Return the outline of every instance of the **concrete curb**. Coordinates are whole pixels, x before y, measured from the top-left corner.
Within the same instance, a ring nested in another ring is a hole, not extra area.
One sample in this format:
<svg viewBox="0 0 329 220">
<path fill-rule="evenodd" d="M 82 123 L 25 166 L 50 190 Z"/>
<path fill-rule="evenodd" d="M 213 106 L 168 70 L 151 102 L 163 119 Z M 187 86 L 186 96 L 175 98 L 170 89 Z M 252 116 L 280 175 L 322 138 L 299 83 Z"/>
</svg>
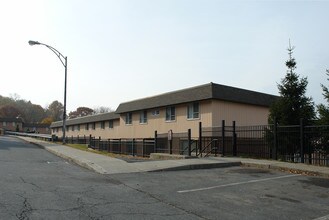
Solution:
<svg viewBox="0 0 329 220">
<path fill-rule="evenodd" d="M 276 170 L 293 173 L 306 175 L 309 176 L 319 176 L 329 178 L 329 173 L 327 172 L 315 171 L 311 169 L 313 168 L 306 169 L 298 168 L 291 166 L 287 166 L 283 164 L 264 164 L 258 163 L 246 162 L 242 161 L 241 164 L 242 166 L 259 168 L 266 169 L 271 169 Z"/>
<path fill-rule="evenodd" d="M 107 174 L 107 172 L 101 167 L 88 160 L 82 160 L 81 158 L 77 158 L 70 156 L 68 156 L 50 148 L 45 147 L 46 150 L 60 157 L 76 164 L 87 169 L 94 171 L 101 174 Z"/>
<path fill-rule="evenodd" d="M 150 155 L 150 159 L 158 160 L 162 160 L 179 159 L 192 159 L 199 158 L 195 156 L 181 155 L 172 154 L 164 153 L 151 153 Z"/>
<path fill-rule="evenodd" d="M 184 165 L 168 168 L 163 168 L 155 170 L 149 171 L 147 172 L 153 172 L 170 171 L 175 171 L 188 170 L 207 169 L 220 168 L 224 168 L 236 166 L 241 166 L 241 162 L 220 162 L 222 163 L 218 163 L 194 164 Z"/>
</svg>

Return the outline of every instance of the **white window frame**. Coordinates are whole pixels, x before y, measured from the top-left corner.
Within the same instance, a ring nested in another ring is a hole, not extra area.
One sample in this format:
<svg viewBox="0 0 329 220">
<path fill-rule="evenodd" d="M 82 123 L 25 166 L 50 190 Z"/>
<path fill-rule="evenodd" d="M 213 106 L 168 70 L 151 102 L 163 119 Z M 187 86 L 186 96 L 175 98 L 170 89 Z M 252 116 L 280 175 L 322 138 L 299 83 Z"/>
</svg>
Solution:
<svg viewBox="0 0 329 220">
<path fill-rule="evenodd" d="M 168 122 L 176 121 L 176 110 L 175 106 L 170 106 L 166 107 L 166 110 L 165 121 Z"/>
<path fill-rule="evenodd" d="M 133 113 L 130 112 L 126 113 L 125 118 L 125 124 L 128 125 L 132 125 L 132 114 Z"/>
<path fill-rule="evenodd" d="M 140 124 L 147 124 L 148 119 L 147 118 L 147 112 L 148 111 L 144 110 L 140 112 Z"/>
<path fill-rule="evenodd" d="M 104 131 L 105 127 L 105 121 L 101 121 L 101 129 L 103 129 Z"/>
<path fill-rule="evenodd" d="M 114 126 L 114 121 L 113 120 L 109 120 L 108 124 L 109 122 L 109 127 L 111 130 Z"/>
<path fill-rule="evenodd" d="M 160 110 L 158 109 L 152 111 L 152 116 L 158 116 L 160 114 Z"/>
<path fill-rule="evenodd" d="M 191 120 L 194 119 L 199 119 L 200 117 L 200 106 L 198 102 L 195 102 L 188 104 L 187 109 L 187 119 Z"/>
</svg>

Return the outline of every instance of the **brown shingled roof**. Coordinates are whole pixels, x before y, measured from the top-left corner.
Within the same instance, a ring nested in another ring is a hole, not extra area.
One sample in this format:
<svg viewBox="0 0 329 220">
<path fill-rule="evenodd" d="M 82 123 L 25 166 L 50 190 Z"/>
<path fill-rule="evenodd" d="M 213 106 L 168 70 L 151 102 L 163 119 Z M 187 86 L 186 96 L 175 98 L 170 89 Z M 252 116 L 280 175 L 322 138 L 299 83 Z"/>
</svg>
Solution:
<svg viewBox="0 0 329 220">
<path fill-rule="evenodd" d="M 66 125 L 72 125 L 89 123 L 103 121 L 118 119 L 121 117 L 117 114 L 113 112 L 108 112 L 110 113 L 105 113 L 93 115 L 86 116 L 72 119 L 68 119 L 66 122 Z M 52 128 L 56 127 L 60 127 L 63 126 L 63 121 L 55 121 L 57 122 L 53 122 L 50 127 Z"/>
<path fill-rule="evenodd" d="M 160 95 L 149 97 L 120 104 L 116 111 L 117 114 L 128 112 L 161 107 L 178 104 L 191 102 L 212 99 L 222 100 L 226 101 L 263 106 L 270 106 L 273 102 L 273 101 L 279 97 L 277 96 L 267 94 L 243 89 L 212 83 L 207 84 L 203 85 L 185 89 L 162 94 Z"/>
</svg>

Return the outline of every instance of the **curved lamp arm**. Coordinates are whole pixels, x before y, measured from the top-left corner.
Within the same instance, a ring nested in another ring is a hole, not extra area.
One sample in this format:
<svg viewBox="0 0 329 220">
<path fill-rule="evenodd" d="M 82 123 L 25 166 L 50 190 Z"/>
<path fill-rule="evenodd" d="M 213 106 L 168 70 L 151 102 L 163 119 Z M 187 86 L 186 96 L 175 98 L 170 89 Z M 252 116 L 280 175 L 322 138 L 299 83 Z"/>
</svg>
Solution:
<svg viewBox="0 0 329 220">
<path fill-rule="evenodd" d="M 63 56 L 59 51 L 51 46 L 47 45 L 48 44 L 41 43 L 37 41 L 33 41 L 32 40 L 28 41 L 29 45 L 33 46 L 34 45 L 43 45 L 50 49 L 60 60 L 64 67 L 66 67 L 66 64 L 65 59 L 66 61 L 67 57 Z M 64 62 L 63 60 L 64 59 Z"/>
</svg>

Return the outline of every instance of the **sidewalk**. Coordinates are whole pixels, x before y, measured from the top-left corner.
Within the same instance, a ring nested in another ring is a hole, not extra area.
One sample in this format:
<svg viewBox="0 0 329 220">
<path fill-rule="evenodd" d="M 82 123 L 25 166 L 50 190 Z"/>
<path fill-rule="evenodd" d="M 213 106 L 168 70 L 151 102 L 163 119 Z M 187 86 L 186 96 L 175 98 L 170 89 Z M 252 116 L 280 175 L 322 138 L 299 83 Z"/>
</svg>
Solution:
<svg viewBox="0 0 329 220">
<path fill-rule="evenodd" d="M 268 160 L 262 160 L 241 158 L 225 157 L 200 158 L 192 159 L 169 160 L 153 161 L 146 161 L 129 163 L 123 160 L 90 152 L 83 151 L 62 145 L 56 144 L 27 137 L 18 137 L 24 140 L 39 146 L 54 154 L 71 161 L 79 165 L 101 174 L 111 174 L 126 173 L 143 172 L 162 171 L 177 170 L 200 169 L 219 168 L 223 167 L 240 166 L 240 165 L 253 167 L 274 169 L 309 175 L 317 175 L 327 177 L 329 177 L 329 167 L 325 167 L 315 166 L 297 163 L 291 163 Z"/>
</svg>

